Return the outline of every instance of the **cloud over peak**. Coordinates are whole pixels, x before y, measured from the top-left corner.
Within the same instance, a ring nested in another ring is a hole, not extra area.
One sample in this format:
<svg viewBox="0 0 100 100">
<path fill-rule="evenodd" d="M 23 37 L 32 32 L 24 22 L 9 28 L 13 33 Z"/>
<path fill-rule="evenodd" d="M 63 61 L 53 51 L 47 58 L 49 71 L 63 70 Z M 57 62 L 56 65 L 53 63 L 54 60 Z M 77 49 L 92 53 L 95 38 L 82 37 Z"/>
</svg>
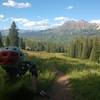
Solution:
<svg viewBox="0 0 100 100">
<path fill-rule="evenodd" d="M 2 5 L 8 7 L 21 8 L 26 8 L 31 7 L 31 4 L 27 2 L 25 3 L 23 2 L 19 3 L 14 0 L 7 0 L 7 2 L 3 2 Z"/>
<path fill-rule="evenodd" d="M 53 27 L 59 26 L 63 24 L 67 21 L 77 21 L 77 19 L 67 17 L 61 16 L 60 17 L 56 17 L 54 18 L 55 24 L 54 22 Z"/>
<path fill-rule="evenodd" d="M 100 24 L 100 19 L 93 19 L 95 20 L 91 20 L 90 23 L 95 23 Z"/>
</svg>

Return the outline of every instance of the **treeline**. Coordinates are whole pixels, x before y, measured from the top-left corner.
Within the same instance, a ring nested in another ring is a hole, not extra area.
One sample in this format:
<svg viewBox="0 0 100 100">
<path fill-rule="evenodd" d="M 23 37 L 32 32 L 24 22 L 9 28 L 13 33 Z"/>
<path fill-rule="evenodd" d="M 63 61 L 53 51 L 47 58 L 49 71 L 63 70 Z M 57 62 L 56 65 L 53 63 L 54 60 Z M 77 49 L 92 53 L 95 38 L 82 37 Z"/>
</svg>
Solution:
<svg viewBox="0 0 100 100">
<path fill-rule="evenodd" d="M 18 28 L 17 30 L 16 23 L 14 22 L 12 22 L 11 27 L 10 27 L 8 35 L 4 37 L 2 35 L 0 31 L 0 47 L 5 47 L 6 45 L 6 47 L 10 46 L 14 46 L 19 47 L 22 49 L 25 49 L 25 43 L 22 37 L 21 39 L 19 36 Z"/>
<path fill-rule="evenodd" d="M 1 33 L 0 34 L 0 47 L 3 47 L 14 46 L 18 47 L 22 49 L 25 49 L 33 51 L 40 51 L 55 52 L 66 52 L 66 48 L 65 44 L 58 42 L 60 43 L 54 42 L 56 40 L 50 41 L 46 41 L 38 39 L 31 39 L 33 40 L 25 38 L 24 39 L 21 37 L 19 37 L 19 33 L 17 27 L 16 28 L 16 23 L 14 22 L 13 21 L 9 30 L 9 32 L 7 36 L 3 37 Z"/>
<path fill-rule="evenodd" d="M 100 62 L 100 37 L 80 37 L 82 38 L 78 38 L 72 41 L 70 45 L 70 50 L 69 48 L 70 52 L 71 53 L 69 53 L 71 57 L 76 58 L 89 59 L 93 61 Z"/>
<path fill-rule="evenodd" d="M 59 52 L 59 53 L 63 52 L 67 52 L 66 47 L 67 49 L 66 44 L 63 44 L 59 42 L 59 43 L 52 41 L 36 40 L 26 40 L 25 45 L 26 43 L 26 48 L 27 50 L 36 51 L 41 51 L 54 52 Z"/>
</svg>

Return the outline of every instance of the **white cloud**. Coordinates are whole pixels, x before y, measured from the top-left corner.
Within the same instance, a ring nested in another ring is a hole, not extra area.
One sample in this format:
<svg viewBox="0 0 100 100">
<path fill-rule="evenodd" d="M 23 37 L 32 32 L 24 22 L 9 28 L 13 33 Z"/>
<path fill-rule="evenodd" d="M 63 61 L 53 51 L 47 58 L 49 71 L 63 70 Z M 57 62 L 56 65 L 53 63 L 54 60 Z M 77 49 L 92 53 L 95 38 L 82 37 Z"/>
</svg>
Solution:
<svg viewBox="0 0 100 100">
<path fill-rule="evenodd" d="M 73 18 L 63 17 L 65 16 L 61 16 L 59 17 L 55 17 L 54 20 L 54 24 L 52 24 L 52 27 L 56 27 L 61 25 L 65 23 L 67 21 L 77 21 L 77 20 Z"/>
<path fill-rule="evenodd" d="M 4 15 L 0 14 L 0 20 L 4 19 Z"/>
<path fill-rule="evenodd" d="M 55 17 L 54 20 L 57 21 L 66 20 L 66 17 L 60 16 L 62 17 Z"/>
<path fill-rule="evenodd" d="M 63 24 L 67 21 L 67 18 L 62 16 L 60 17 L 55 17 L 54 20 L 54 24 L 51 26 L 54 27 L 59 26 Z"/>
<path fill-rule="evenodd" d="M 39 20 L 35 21 L 37 20 L 33 21 L 35 20 L 30 20 L 26 18 L 16 18 L 12 17 L 11 20 L 16 22 L 26 29 L 27 27 L 27 29 L 38 30 L 42 30 L 50 28 L 54 28 L 63 24 L 67 21 L 71 21 L 72 20 L 76 21 L 76 19 L 66 17 L 62 16 L 60 17 L 55 17 L 53 20 L 53 24 L 52 22 L 50 23 L 48 19 L 43 19 Z"/>
<path fill-rule="evenodd" d="M 12 17 L 11 19 L 19 24 L 25 28 L 30 29 L 39 30 L 43 30 L 49 28 L 48 21 L 48 19 L 38 20 L 40 21 L 34 21 L 24 18 L 14 18 Z"/>
<path fill-rule="evenodd" d="M 5 16 L 1 15 L 0 14 L 1 18 L 3 18 L 2 22 L 3 21 L 5 23 L 9 23 L 13 21 L 15 21 L 17 23 L 18 27 L 19 28 L 33 30 L 44 30 L 50 28 L 54 28 L 62 25 L 67 21 L 79 21 L 77 20 L 76 19 L 63 16 L 56 17 L 51 20 L 53 21 L 51 21 L 47 19 L 44 19 L 40 18 L 42 19 L 38 18 L 40 19 L 37 18 L 36 20 L 32 20 L 25 18 L 20 18 L 22 17 L 18 18 L 14 17 L 9 18 L 5 18 L 3 17 Z"/>
<path fill-rule="evenodd" d="M 100 19 L 93 19 L 95 20 L 91 20 L 90 23 L 95 23 L 100 24 Z"/>
<path fill-rule="evenodd" d="M 100 29 L 100 19 L 93 19 L 95 20 L 91 20 L 90 23 L 97 24 L 97 29 Z"/>
<path fill-rule="evenodd" d="M 74 8 L 73 6 L 69 6 L 64 9 L 70 10 Z"/>
<path fill-rule="evenodd" d="M 72 20 L 77 21 L 76 19 L 67 17 L 61 16 L 59 17 L 55 17 L 54 20 L 57 21 L 65 21 L 63 22 L 68 21 Z"/>
<path fill-rule="evenodd" d="M 3 2 L 2 5 L 8 7 L 23 8 L 26 8 L 31 7 L 31 4 L 27 2 L 25 3 L 21 2 L 23 3 L 19 3 L 13 0 L 7 0 L 7 2 Z"/>
</svg>

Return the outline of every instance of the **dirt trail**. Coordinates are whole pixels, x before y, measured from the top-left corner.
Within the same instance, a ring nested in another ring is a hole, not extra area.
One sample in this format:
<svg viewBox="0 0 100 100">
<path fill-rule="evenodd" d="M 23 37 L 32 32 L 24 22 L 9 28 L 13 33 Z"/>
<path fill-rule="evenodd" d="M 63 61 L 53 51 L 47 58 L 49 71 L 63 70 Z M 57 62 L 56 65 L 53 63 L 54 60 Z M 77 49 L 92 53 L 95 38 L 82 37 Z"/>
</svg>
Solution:
<svg viewBox="0 0 100 100">
<path fill-rule="evenodd" d="M 57 78 L 53 86 L 52 87 L 50 94 L 50 96 L 51 96 L 53 100 L 72 100 L 71 97 L 71 91 L 70 87 L 71 87 L 69 83 L 69 79 L 67 75 L 66 75 L 62 72 L 58 71 L 57 74 Z"/>
<path fill-rule="evenodd" d="M 71 87 L 69 81 L 69 77 L 62 72 L 60 71 L 58 71 L 56 77 L 57 77 L 54 83 L 54 84 L 48 92 L 47 90 L 47 94 L 52 98 L 50 100 L 72 100 L 71 96 L 72 98 L 71 93 Z M 50 99 L 42 98 L 44 97 L 39 97 L 35 100 L 48 100 Z"/>
</svg>

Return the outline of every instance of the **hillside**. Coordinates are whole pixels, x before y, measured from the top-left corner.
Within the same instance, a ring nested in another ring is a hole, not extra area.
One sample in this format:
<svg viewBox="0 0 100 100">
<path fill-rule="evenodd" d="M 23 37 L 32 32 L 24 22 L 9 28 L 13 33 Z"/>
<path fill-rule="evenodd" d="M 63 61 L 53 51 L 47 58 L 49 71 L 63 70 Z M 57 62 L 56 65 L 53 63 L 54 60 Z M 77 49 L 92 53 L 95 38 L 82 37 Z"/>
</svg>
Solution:
<svg viewBox="0 0 100 100">
<path fill-rule="evenodd" d="M 51 29 L 45 30 L 40 32 L 40 35 L 38 35 L 38 37 L 41 36 L 43 39 L 47 38 L 45 39 L 57 40 L 66 41 L 67 39 L 67 41 L 74 38 L 74 37 L 83 36 L 89 36 L 100 35 L 100 30 L 96 29 L 98 28 L 96 24 L 92 24 L 87 22 L 88 21 L 81 20 L 79 21 L 68 21 L 66 22 L 62 25 L 53 29 Z"/>
</svg>

